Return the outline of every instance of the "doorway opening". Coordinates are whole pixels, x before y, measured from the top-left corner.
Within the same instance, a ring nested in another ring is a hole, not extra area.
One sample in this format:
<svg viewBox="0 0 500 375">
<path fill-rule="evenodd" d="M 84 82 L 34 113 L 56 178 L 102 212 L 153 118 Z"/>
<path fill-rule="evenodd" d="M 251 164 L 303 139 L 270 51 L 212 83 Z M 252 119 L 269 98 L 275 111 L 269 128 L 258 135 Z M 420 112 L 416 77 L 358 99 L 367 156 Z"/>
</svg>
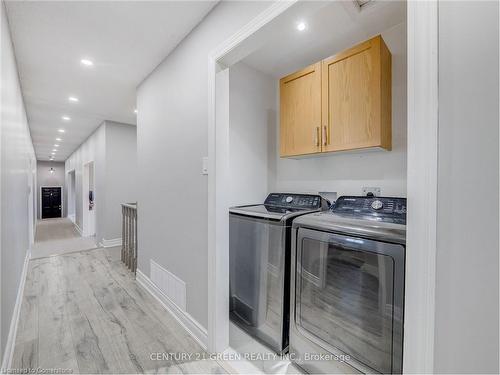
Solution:
<svg viewBox="0 0 500 375">
<path fill-rule="evenodd" d="M 76 221 L 76 180 L 75 169 L 68 172 L 67 206 L 67 216 L 74 224 Z"/>
<path fill-rule="evenodd" d="M 83 236 L 94 236 L 96 232 L 95 225 L 95 182 L 94 161 L 91 161 L 83 165 L 82 188 L 82 201 L 83 223 Z"/>
<path fill-rule="evenodd" d="M 324 33 L 325 38 L 363 38 L 392 31 L 392 35 L 386 35 L 388 43 L 403 42 L 403 48 L 398 48 L 402 70 L 394 69 L 402 84 L 395 87 L 401 95 L 393 95 L 393 100 L 399 100 L 395 107 L 408 106 L 408 113 L 400 113 L 394 118 L 406 126 L 398 128 L 407 135 L 405 150 L 408 168 L 404 170 L 397 169 L 403 179 L 385 189 L 390 194 L 394 189 L 404 190 L 404 194 L 412 207 L 408 227 L 406 264 L 412 264 L 412 272 L 407 275 L 405 282 L 405 327 L 403 372 L 428 372 L 432 365 L 434 293 L 435 227 L 435 187 L 437 110 L 436 88 L 437 78 L 436 52 L 437 30 L 437 7 L 435 3 L 402 3 L 409 8 L 402 13 L 406 24 L 379 27 L 394 17 L 392 2 L 375 4 L 363 10 L 348 8 L 357 4 L 342 2 L 323 5 L 340 7 L 332 15 L 338 18 L 344 11 L 351 15 L 334 23 L 326 9 L 318 9 L 322 3 L 279 3 L 264 12 L 213 51 L 209 58 L 209 181 L 208 227 L 209 261 L 208 347 L 211 352 L 230 350 L 228 247 L 228 209 L 231 204 L 232 159 L 231 150 L 242 150 L 230 145 L 232 121 L 230 108 L 231 71 L 240 61 L 260 73 L 264 69 L 277 70 L 264 73 L 281 75 L 285 70 L 290 73 L 304 65 L 323 59 L 322 48 L 331 48 L 333 41 L 313 37 L 316 23 L 309 23 L 308 32 L 295 36 L 287 44 L 282 31 L 290 32 L 297 20 L 304 19 L 315 13 L 322 24 L 346 27 L 346 33 Z M 288 168 L 281 168 L 283 172 L 293 171 L 298 161 L 287 159 L 282 163 L 273 157 L 268 169 L 273 172 L 278 164 L 287 164 Z M 288 188 L 290 182 L 303 183 L 305 179 L 293 175 L 280 184 L 272 180 L 272 173 L 268 181 L 275 188 Z M 275 46 L 279 44 L 292 45 L 297 50 L 276 58 Z M 345 179 L 346 183 L 336 185 L 346 193 L 352 186 L 347 183 L 359 181 L 355 178 Z M 336 40 L 339 51 L 354 43 L 354 40 Z M 326 164 L 328 158 L 303 160 L 302 164 Z M 416 276 L 423 273 L 429 275 L 427 285 L 422 288 Z M 366 171 L 365 179 L 373 180 L 378 178 L 373 169 Z M 307 169 L 307 181 L 316 181 L 309 172 L 316 169 Z M 342 154 L 337 157 L 343 166 L 342 160 L 353 155 Z M 308 60 L 291 59 L 294 52 Z M 358 168 L 350 168 L 343 171 L 346 175 Z M 428 233 L 424 240 L 415 233 Z M 427 210 L 414 209 L 420 206 L 430 208 Z M 272 131 L 267 140 L 277 136 Z M 348 25 L 357 19 L 358 25 Z M 257 103 L 259 94 L 252 96 Z M 429 186 L 418 189 L 424 182 Z M 407 58 L 401 58 L 407 50 Z M 306 184 L 298 187 L 303 191 Z M 326 168 L 315 168 L 320 172 Z M 316 41 L 326 42 L 315 45 Z M 395 32 L 399 26 L 401 33 Z M 304 53 L 307 48 L 311 54 Z M 261 57 L 269 58 L 265 62 Z"/>
</svg>

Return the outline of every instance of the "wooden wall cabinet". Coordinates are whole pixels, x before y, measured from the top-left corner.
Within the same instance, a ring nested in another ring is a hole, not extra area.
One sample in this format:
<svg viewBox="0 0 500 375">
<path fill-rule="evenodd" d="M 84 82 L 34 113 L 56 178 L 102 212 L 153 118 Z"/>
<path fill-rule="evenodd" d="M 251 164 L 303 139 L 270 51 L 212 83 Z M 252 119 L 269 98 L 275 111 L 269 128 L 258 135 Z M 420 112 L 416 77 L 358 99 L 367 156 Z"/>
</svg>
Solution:
<svg viewBox="0 0 500 375">
<path fill-rule="evenodd" d="M 322 70 L 321 61 L 286 77 L 280 80 L 280 117 L 281 121 L 280 142 L 280 156 L 291 156 L 309 154 L 321 152 L 321 68 Z"/>
<path fill-rule="evenodd" d="M 377 147 L 391 150 L 391 105 L 392 101 L 391 90 L 391 54 L 380 35 L 288 76 L 280 79 L 280 142 L 280 153 L 282 157 Z"/>
</svg>

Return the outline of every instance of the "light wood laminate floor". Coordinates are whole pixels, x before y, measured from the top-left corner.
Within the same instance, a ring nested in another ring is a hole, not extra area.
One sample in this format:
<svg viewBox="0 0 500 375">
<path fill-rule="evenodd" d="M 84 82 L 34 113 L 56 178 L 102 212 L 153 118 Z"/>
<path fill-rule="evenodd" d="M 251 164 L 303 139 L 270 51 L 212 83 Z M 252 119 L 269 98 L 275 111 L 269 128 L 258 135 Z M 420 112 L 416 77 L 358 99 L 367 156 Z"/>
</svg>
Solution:
<svg viewBox="0 0 500 375">
<path fill-rule="evenodd" d="M 207 359 L 203 350 L 156 300 L 137 284 L 132 275 L 119 260 L 120 248 L 84 251 L 39 259 L 30 260 L 20 316 L 13 359 L 12 368 L 56 368 L 69 369 L 76 373 L 224 373 L 218 362 Z M 170 353 L 178 354 L 168 359 Z M 151 360 L 153 356 L 162 360 Z"/>
<path fill-rule="evenodd" d="M 35 238 L 35 242 L 43 242 L 57 240 L 68 239 L 72 239 L 80 237 L 80 236 L 73 222 L 68 218 L 54 218 L 50 219 L 37 220 L 37 228 Z"/>
<path fill-rule="evenodd" d="M 38 220 L 36 233 L 35 242 L 31 250 L 31 259 L 39 258 L 78 251 L 97 248 L 95 241 L 95 236 L 87 237 L 82 237 L 78 232 L 73 222 L 67 218 L 57 218 L 51 219 Z"/>
</svg>

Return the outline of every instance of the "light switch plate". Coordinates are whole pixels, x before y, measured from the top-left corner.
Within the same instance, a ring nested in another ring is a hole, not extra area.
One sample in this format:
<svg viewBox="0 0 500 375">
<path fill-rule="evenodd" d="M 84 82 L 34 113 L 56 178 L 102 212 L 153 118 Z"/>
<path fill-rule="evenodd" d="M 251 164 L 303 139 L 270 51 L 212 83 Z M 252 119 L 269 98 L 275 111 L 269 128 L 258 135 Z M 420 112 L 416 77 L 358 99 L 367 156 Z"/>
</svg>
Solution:
<svg viewBox="0 0 500 375">
<path fill-rule="evenodd" d="M 208 157 L 206 156 L 207 157 L 202 157 L 202 175 L 208 175 Z"/>
<path fill-rule="evenodd" d="M 371 192 L 375 196 L 380 196 L 381 194 L 381 188 L 379 187 L 363 187 L 362 190 L 362 195 L 365 196 L 369 193 Z"/>
</svg>

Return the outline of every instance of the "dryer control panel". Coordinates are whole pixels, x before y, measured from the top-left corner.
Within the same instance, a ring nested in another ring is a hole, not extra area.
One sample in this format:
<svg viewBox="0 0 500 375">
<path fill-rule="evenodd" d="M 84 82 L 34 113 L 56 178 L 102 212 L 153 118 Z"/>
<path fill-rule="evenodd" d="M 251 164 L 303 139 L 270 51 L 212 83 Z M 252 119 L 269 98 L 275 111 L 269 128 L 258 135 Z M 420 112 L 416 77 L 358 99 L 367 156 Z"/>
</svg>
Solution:
<svg viewBox="0 0 500 375">
<path fill-rule="evenodd" d="M 269 194 L 264 203 L 267 206 L 272 206 L 283 207 L 293 209 L 318 209 L 323 207 L 327 207 L 327 203 L 321 196 L 317 195 L 300 194 L 274 193 Z"/>
<path fill-rule="evenodd" d="M 406 224 L 406 198 L 386 197 L 369 197 L 347 196 L 341 196 L 331 208 L 332 213 L 350 215 L 362 218 L 372 219 L 402 224 Z"/>
</svg>

